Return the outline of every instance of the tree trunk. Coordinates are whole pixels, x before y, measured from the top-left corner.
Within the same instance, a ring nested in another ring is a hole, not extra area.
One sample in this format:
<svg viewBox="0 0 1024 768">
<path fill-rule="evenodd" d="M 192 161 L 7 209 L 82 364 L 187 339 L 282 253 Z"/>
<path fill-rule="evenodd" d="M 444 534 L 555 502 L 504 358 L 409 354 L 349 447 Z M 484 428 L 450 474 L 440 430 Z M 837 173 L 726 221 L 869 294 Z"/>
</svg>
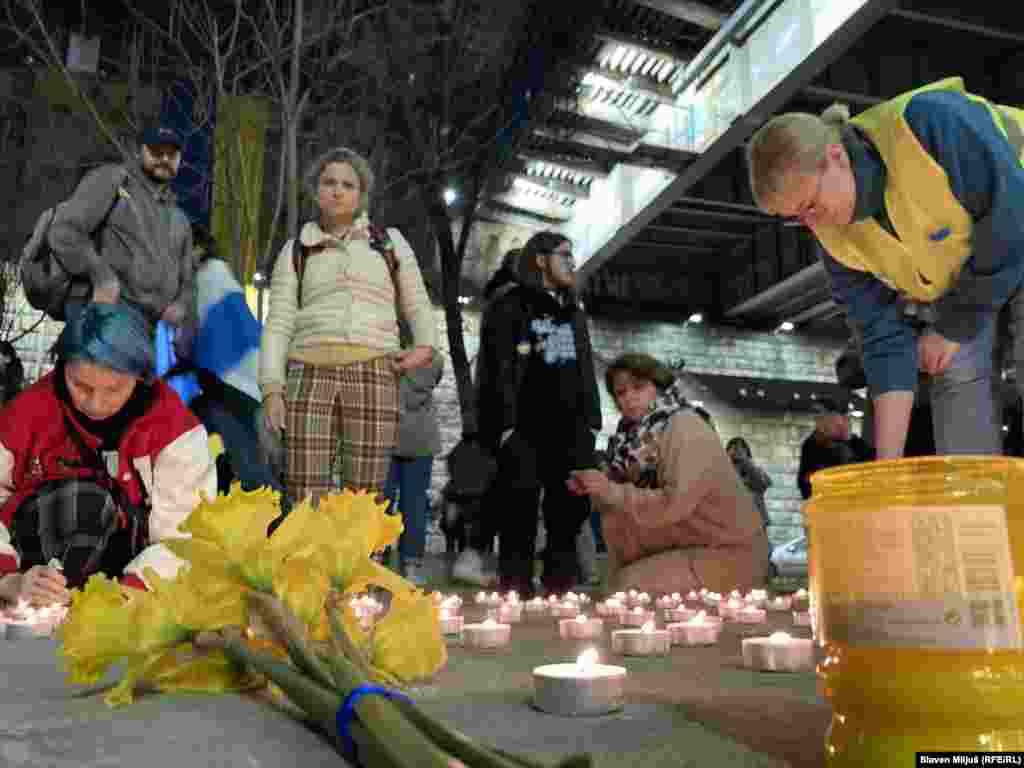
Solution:
<svg viewBox="0 0 1024 768">
<path fill-rule="evenodd" d="M 421 191 L 424 204 L 428 211 L 434 227 L 435 235 L 441 254 L 442 282 L 442 300 L 444 305 L 449 347 L 457 388 L 462 424 L 463 435 L 477 434 L 477 427 L 475 390 L 465 344 L 462 312 L 459 300 L 462 262 L 465 246 L 463 241 L 461 249 L 456 249 L 451 227 L 451 220 L 438 187 L 434 185 L 425 185 Z"/>
</svg>

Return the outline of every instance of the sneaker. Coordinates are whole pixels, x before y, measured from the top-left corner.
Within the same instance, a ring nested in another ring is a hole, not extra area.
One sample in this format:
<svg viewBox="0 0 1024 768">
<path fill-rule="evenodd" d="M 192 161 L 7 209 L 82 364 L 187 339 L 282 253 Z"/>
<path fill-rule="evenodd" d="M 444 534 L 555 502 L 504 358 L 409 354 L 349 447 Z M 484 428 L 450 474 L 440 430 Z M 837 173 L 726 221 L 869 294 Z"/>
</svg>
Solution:
<svg viewBox="0 0 1024 768">
<path fill-rule="evenodd" d="M 408 581 L 418 587 L 425 587 L 428 582 L 426 570 L 422 560 L 409 560 L 405 561 L 402 567 L 402 576 Z"/>
<path fill-rule="evenodd" d="M 497 574 L 486 570 L 482 555 L 476 549 L 466 548 L 459 555 L 452 567 L 452 580 L 482 587 L 493 587 L 497 582 Z"/>
</svg>

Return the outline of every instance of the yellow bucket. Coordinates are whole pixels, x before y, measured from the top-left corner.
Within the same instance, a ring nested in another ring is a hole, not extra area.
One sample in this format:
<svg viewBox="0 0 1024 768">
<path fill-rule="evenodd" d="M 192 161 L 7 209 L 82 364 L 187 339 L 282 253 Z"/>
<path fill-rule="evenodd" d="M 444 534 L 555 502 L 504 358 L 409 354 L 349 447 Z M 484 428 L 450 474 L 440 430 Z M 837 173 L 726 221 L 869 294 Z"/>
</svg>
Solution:
<svg viewBox="0 0 1024 768">
<path fill-rule="evenodd" d="M 824 655 L 817 671 L 823 694 L 831 701 L 834 715 L 826 744 L 827 766 L 914 766 L 915 752 L 946 750 L 995 751 L 1024 749 L 1024 633 L 1021 619 L 1024 602 L 1024 461 L 1009 458 L 952 456 L 845 465 L 813 475 L 814 497 L 803 507 L 809 530 L 809 568 L 813 621 Z"/>
</svg>

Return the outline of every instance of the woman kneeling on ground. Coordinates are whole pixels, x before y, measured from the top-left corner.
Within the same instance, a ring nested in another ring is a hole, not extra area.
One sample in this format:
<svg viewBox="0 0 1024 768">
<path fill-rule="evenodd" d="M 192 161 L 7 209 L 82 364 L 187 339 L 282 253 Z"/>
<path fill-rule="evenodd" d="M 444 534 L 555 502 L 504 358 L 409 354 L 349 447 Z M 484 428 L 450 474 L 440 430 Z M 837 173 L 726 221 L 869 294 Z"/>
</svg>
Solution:
<svg viewBox="0 0 1024 768">
<path fill-rule="evenodd" d="M 145 588 L 143 570 L 150 566 L 163 578 L 173 577 L 182 562 L 159 541 L 184 535 L 177 529 L 199 501 L 201 491 L 211 498 L 216 495 L 216 475 L 203 427 L 170 386 L 152 378 L 154 353 L 148 325 L 140 313 L 122 304 L 90 304 L 68 321 L 56 345 L 56 367 L 0 411 L 0 575 L 0 599 L 41 604 L 68 603 L 69 589 L 82 586 L 91 573 L 101 572 L 132 587 Z"/>
<path fill-rule="evenodd" d="M 571 492 L 590 496 L 601 515 L 603 534 L 608 548 L 608 584 L 611 589 L 637 589 L 658 594 L 704 588 L 719 592 L 763 586 L 768 576 L 769 544 L 753 499 L 737 475 L 717 435 L 686 401 L 672 372 L 648 354 L 627 353 L 612 363 L 606 374 L 606 386 L 622 416 L 618 429 L 609 441 L 607 473 L 596 470 L 575 471 L 568 482 Z"/>
</svg>

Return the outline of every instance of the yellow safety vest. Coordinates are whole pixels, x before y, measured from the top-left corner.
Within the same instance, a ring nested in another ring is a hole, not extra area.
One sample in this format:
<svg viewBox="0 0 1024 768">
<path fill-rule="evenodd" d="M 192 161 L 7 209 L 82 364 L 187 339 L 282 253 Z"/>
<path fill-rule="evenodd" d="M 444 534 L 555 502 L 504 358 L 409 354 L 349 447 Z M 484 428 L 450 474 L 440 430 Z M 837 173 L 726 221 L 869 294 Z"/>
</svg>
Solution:
<svg viewBox="0 0 1024 768">
<path fill-rule="evenodd" d="M 877 149 L 887 169 L 885 196 L 886 211 L 898 237 L 893 237 L 872 217 L 844 226 L 823 226 L 816 228 L 815 235 L 832 257 L 849 268 L 870 273 L 900 292 L 917 301 L 928 302 L 936 300 L 952 287 L 971 251 L 972 218 L 953 194 L 945 171 L 920 144 L 903 116 L 906 105 L 915 94 L 935 90 L 956 91 L 987 107 L 998 127 L 1015 148 L 1024 164 L 1024 110 L 996 105 L 983 98 L 966 92 L 962 77 L 951 77 L 903 94 L 873 107 L 851 119 L 870 139 Z"/>
</svg>

